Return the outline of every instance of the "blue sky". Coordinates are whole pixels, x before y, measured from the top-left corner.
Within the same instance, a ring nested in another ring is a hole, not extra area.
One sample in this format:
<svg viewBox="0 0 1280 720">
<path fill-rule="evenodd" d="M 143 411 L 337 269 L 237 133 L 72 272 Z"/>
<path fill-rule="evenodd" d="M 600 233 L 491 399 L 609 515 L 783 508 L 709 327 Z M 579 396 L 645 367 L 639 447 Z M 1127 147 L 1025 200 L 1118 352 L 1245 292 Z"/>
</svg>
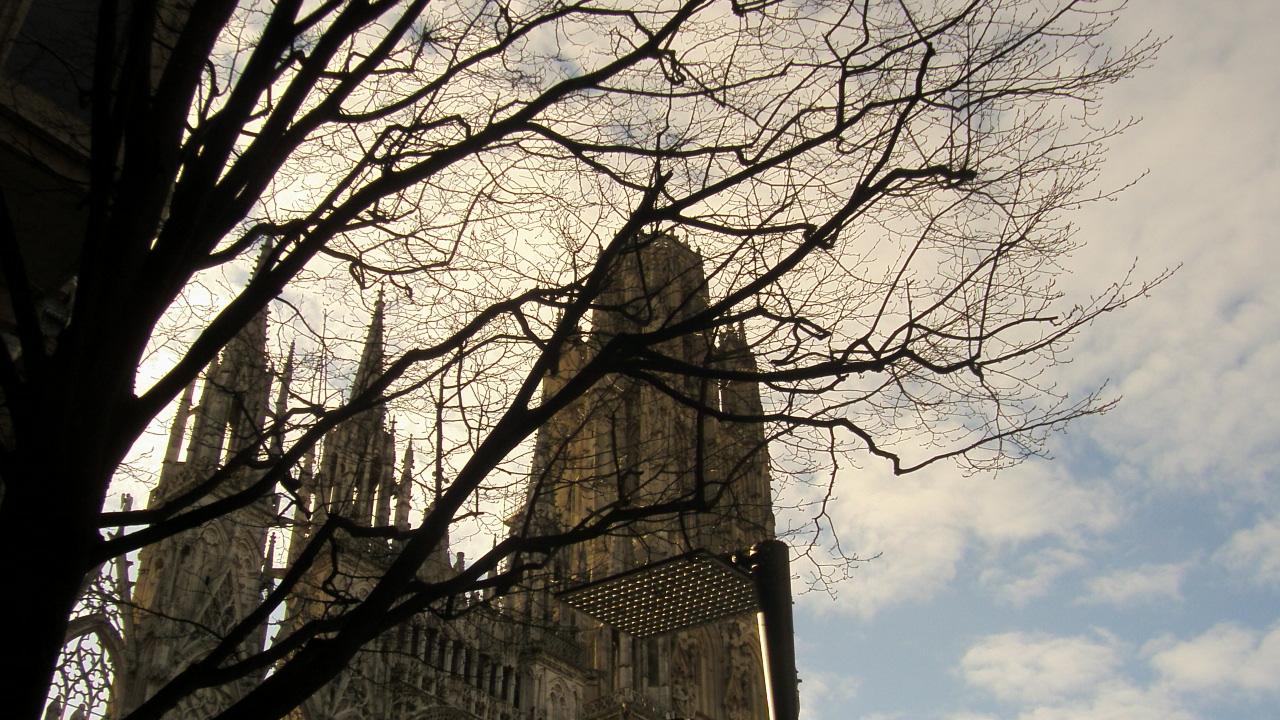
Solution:
<svg viewBox="0 0 1280 720">
<path fill-rule="evenodd" d="M 1103 113 L 1112 119 L 1140 116 L 1143 123 L 1113 143 L 1102 181 L 1116 185 L 1148 172 L 1141 182 L 1114 201 L 1083 209 L 1075 218 L 1086 246 L 1075 255 L 1066 289 L 1086 293 L 1122 276 L 1136 259 L 1138 277 L 1153 277 L 1167 267 L 1183 267 L 1146 300 L 1101 322 L 1075 345 L 1073 363 L 1059 370 L 1064 386 L 1079 390 L 1107 383 L 1124 400 L 1114 412 L 1077 423 L 1050 443 L 1054 460 L 1035 460 L 998 474 L 966 477 L 946 467 L 899 479 L 874 465 L 846 473 L 834 514 L 845 542 L 863 556 L 884 553 L 838 586 L 836 599 L 814 592 L 796 598 L 803 716 L 806 720 L 920 718 L 955 720 L 1177 720 L 1274 718 L 1280 702 L 1280 483 L 1280 289 L 1273 280 L 1280 254 L 1280 4 L 1264 0 L 1142 0 L 1131 4 L 1110 39 L 1123 44 L 1150 32 L 1169 39 L 1155 66 L 1109 92 Z"/>
</svg>

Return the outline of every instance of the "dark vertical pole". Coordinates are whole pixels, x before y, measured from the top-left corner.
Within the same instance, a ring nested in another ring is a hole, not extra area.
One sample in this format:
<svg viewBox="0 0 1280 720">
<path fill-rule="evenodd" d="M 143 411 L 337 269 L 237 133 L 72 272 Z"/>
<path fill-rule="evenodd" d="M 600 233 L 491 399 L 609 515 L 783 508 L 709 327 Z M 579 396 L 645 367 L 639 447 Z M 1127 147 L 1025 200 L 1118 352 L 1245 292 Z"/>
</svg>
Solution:
<svg viewBox="0 0 1280 720">
<path fill-rule="evenodd" d="M 799 714 L 798 678 L 796 669 L 792 599 L 791 593 L 788 546 L 782 541 L 774 539 L 759 543 L 754 550 L 752 575 L 756 585 L 764 626 L 766 676 L 773 708 L 773 720 L 798 720 Z"/>
</svg>

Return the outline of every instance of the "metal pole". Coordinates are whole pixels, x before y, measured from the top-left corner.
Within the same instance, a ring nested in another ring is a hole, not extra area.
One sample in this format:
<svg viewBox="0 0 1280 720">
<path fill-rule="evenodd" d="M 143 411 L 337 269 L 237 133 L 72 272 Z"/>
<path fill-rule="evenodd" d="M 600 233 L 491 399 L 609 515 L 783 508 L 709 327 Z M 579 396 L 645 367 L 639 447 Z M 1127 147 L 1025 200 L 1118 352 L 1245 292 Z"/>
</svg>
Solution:
<svg viewBox="0 0 1280 720">
<path fill-rule="evenodd" d="M 799 714 L 798 678 L 796 669 L 792 599 L 791 593 L 788 546 L 780 540 L 773 539 L 762 542 L 756 546 L 752 555 L 752 577 L 755 582 L 763 621 L 764 658 L 769 697 L 774 720 L 798 720 Z"/>
</svg>

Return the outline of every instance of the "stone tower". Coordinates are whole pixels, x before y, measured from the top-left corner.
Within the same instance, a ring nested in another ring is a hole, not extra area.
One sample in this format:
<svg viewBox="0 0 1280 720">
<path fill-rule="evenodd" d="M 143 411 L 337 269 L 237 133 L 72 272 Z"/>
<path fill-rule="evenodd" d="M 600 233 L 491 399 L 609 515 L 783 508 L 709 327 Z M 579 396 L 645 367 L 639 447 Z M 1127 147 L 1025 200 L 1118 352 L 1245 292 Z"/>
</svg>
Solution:
<svg viewBox="0 0 1280 720">
<path fill-rule="evenodd" d="M 269 582 L 265 561 L 269 528 L 277 524 L 274 498 L 266 498 L 142 549 L 132 595 L 132 636 L 127 645 L 125 668 L 118 669 L 119 708 L 127 712 L 151 695 L 190 662 L 208 652 L 258 605 Z M 266 317 L 261 313 L 230 342 L 218 360 L 208 369 L 198 406 L 192 408 L 194 385 L 187 388 L 177 410 L 158 483 L 148 499 L 150 508 L 159 508 L 212 480 L 218 486 L 196 505 L 217 501 L 249 486 L 260 474 L 243 466 L 228 475 L 223 469 L 228 460 L 239 455 L 255 459 L 266 454 L 262 433 L 267 424 L 270 376 L 265 353 Z M 199 691 L 182 702 L 174 716 L 209 717 L 227 707 L 254 686 L 253 677 L 215 688 Z M 266 626 L 252 628 L 241 645 L 247 652 L 262 648 Z"/>
<path fill-rule="evenodd" d="M 459 616 L 446 621 L 426 612 L 380 637 L 359 653 L 348 669 L 299 707 L 298 718 L 525 720 L 667 720 L 674 716 L 702 720 L 765 720 L 767 713 L 760 645 L 754 617 L 735 618 L 641 641 L 560 603 L 555 591 L 698 550 L 726 555 L 773 536 L 767 451 L 760 425 L 732 422 L 732 417 L 760 414 L 760 396 L 755 384 L 700 378 L 695 374 L 657 374 L 647 380 L 609 376 L 538 431 L 525 504 L 507 521 L 514 533 L 565 530 L 609 505 L 696 502 L 702 511 L 661 517 L 561 551 L 547 576 L 531 580 L 522 591 L 493 603 L 479 596 L 462 597 Z M 285 508 L 266 500 L 142 551 L 136 594 L 138 631 L 126 684 L 133 707 L 250 611 L 271 581 L 269 527 L 291 527 L 290 559 L 329 513 L 361 525 L 409 527 L 413 450 L 407 444 L 397 468 L 396 438 L 380 405 L 352 417 L 326 435 L 318 458 L 308 458 L 298 472 L 297 505 Z M 272 382 L 265 355 L 265 316 L 244 329 L 208 374 L 198 407 L 191 409 L 192 389 L 182 399 L 153 508 L 210 478 L 234 453 L 270 454 L 278 441 L 263 442 Z M 662 330 L 707 308 L 708 292 L 699 255 L 671 236 L 655 234 L 621 257 L 586 329 L 543 383 L 543 393 L 553 394 L 605 343 L 618 334 Z M 346 537 L 320 559 L 287 608 L 286 624 L 321 618 L 348 598 L 361 598 L 399 548 L 393 540 Z M 751 369 L 754 363 L 739 327 L 682 335 L 660 345 L 659 352 L 690 367 Z M 352 386 L 356 394 L 382 372 L 384 304 L 379 296 Z M 236 700 L 256 679 L 196 694 L 172 717 L 207 718 Z M 419 573 L 426 582 L 446 578 L 466 563 L 444 544 Z M 287 366 L 278 377 L 276 417 L 283 416 L 289 373 Z M 251 483 L 255 475 L 242 470 L 215 498 Z M 266 636 L 260 627 L 243 644 L 261 648 Z M 719 410 L 721 422 L 695 406 Z"/>
<path fill-rule="evenodd" d="M 760 414 L 759 390 L 754 384 L 701 379 L 693 375 L 659 375 L 647 382 L 618 377 L 608 377 L 539 431 L 528 500 L 535 521 L 568 530 L 607 506 L 703 500 L 708 512 L 655 519 L 565 550 L 552 575 L 567 586 L 594 581 L 695 550 L 724 554 L 746 549 L 774 535 L 767 453 L 759 424 L 720 423 L 691 404 L 740 415 Z M 582 718 L 618 717 L 636 697 L 648 701 L 654 713 L 707 720 L 762 719 L 767 717 L 760 643 L 754 617 L 731 619 L 671 635 L 639 640 L 550 600 L 548 604 L 556 634 L 586 647 L 587 702 Z M 589 333 L 563 358 L 559 371 L 544 382 L 544 393 L 556 392 L 602 345 L 620 333 L 652 332 L 670 326 L 707 309 L 708 295 L 701 256 L 673 237 L 659 234 L 641 240 L 635 252 L 623 256 L 599 302 Z M 682 335 L 657 347 L 663 355 L 693 367 L 755 368 L 739 328 L 714 337 L 700 333 Z"/>
</svg>

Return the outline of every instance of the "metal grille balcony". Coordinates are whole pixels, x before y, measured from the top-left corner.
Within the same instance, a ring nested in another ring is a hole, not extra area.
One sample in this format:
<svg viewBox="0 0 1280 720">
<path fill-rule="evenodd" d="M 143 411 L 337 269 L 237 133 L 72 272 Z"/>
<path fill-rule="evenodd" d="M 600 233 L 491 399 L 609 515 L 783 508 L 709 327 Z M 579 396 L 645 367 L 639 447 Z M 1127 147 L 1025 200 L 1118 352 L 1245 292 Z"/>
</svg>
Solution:
<svg viewBox="0 0 1280 720">
<path fill-rule="evenodd" d="M 758 604 L 754 584 L 750 576 L 724 560 L 706 553 L 697 552 L 679 556 L 583 586 L 558 593 L 558 597 L 571 606 L 636 637 L 643 638 L 707 623 L 735 614 L 758 611 Z"/>
</svg>

